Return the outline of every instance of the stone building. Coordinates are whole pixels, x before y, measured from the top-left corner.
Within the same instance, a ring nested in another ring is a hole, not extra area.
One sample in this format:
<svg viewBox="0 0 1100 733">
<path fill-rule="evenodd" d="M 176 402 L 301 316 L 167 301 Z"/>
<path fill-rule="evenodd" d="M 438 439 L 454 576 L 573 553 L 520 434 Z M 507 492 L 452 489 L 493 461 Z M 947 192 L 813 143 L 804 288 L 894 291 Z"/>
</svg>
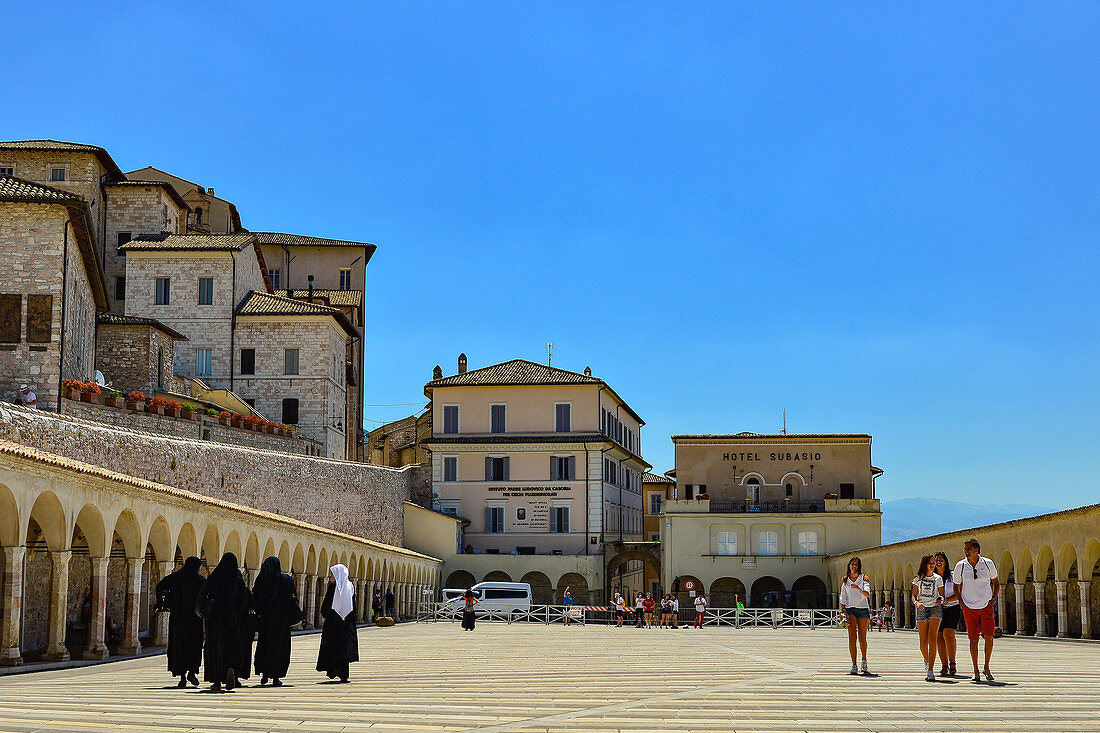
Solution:
<svg viewBox="0 0 1100 733">
<path fill-rule="evenodd" d="M 862 434 L 801 435 L 740 433 L 732 435 L 675 435 L 675 483 L 672 498 L 664 500 L 660 517 L 660 566 L 663 588 L 679 590 L 682 604 L 690 601 L 687 580 L 697 590 L 708 592 L 711 606 L 731 607 L 735 595 L 757 607 L 824 607 L 826 602 L 827 555 L 879 544 L 881 537 L 881 512 L 874 485 L 882 471 L 871 464 L 871 435 Z"/>
<path fill-rule="evenodd" d="M 322 303 L 342 310 L 354 327 L 362 331 L 364 324 L 363 297 L 365 289 L 366 267 L 376 250 L 376 246 L 365 242 L 306 236 L 275 232 L 255 232 L 256 240 L 260 248 L 273 291 L 293 298 Z M 362 397 L 365 371 L 363 341 L 356 339 L 349 343 L 346 365 L 346 381 L 349 386 L 349 396 L 342 424 L 356 427 L 347 430 L 346 454 L 351 460 L 357 456 L 359 444 L 362 440 L 363 410 Z"/>
<path fill-rule="evenodd" d="M 551 578 L 565 579 L 579 601 L 604 597 L 608 579 L 604 567 L 609 545 L 642 538 L 641 476 L 650 467 L 641 456 L 640 429 L 645 423 L 605 381 L 593 376 L 518 359 L 467 372 L 465 355 L 459 357 L 458 374 L 445 378 L 438 366 L 424 393 L 431 401 L 433 436 L 423 444 L 431 451 L 433 509 L 471 520 L 463 539 L 467 552 L 448 561 L 454 588 L 492 566 L 483 579 L 525 578 L 542 593 L 552 591 Z"/>
<path fill-rule="evenodd" d="M 174 364 L 175 342 L 188 340 L 186 336 L 151 318 L 101 313 L 97 317 L 96 366 L 107 378 L 112 387 L 126 394 L 136 390 L 148 396 L 162 390 L 178 394 L 189 392 L 175 375 Z"/>
<path fill-rule="evenodd" d="M 179 197 L 185 201 L 189 209 L 185 231 L 180 233 L 215 234 L 228 234 L 244 231 L 238 211 L 234 204 L 216 196 L 213 188 L 205 188 L 199 184 L 179 177 L 151 166 L 128 172 L 126 178 L 139 181 L 156 181 L 169 184 Z"/>
<path fill-rule="evenodd" d="M 676 480 L 665 475 L 646 472 L 642 477 L 643 493 L 643 533 L 645 541 L 654 542 L 660 542 L 661 516 L 666 501 L 672 499 Z M 653 567 L 643 563 L 644 581 L 644 587 L 646 591 L 659 590 L 661 580 L 659 575 Z"/>
<path fill-rule="evenodd" d="M 108 307 L 95 246 L 96 216 L 80 193 L 0 174 L 0 251 L 4 254 L 5 266 L 0 273 L 0 393 L 5 401 L 16 399 L 21 383 L 26 383 L 36 392 L 41 409 L 59 409 L 63 379 L 91 379 L 95 368 L 95 313 Z M 79 156 L 59 165 L 69 181 L 94 174 L 100 161 L 92 154 L 85 165 L 78 165 Z M 35 169 L 22 157 L 18 165 L 20 172 L 43 177 L 47 168 Z M 70 183 L 70 187 L 87 192 L 85 184 Z M 47 153 L 34 153 L 45 162 Z M 0 155 L 12 155 L 0 147 Z M 12 170 L 10 161 L 3 169 Z"/>
<path fill-rule="evenodd" d="M 361 460 L 377 465 L 396 467 L 430 462 L 430 453 L 423 443 L 432 437 L 432 410 L 426 410 L 418 415 L 412 415 L 380 426 L 368 432 L 364 441 L 360 444 Z"/>
<path fill-rule="evenodd" d="M 137 237 L 120 248 L 127 258 L 127 286 L 126 315 L 151 318 L 188 337 L 175 348 L 175 374 L 199 380 L 209 388 L 232 390 L 268 419 L 298 426 L 303 435 L 323 443 L 327 457 L 347 459 L 348 432 L 356 433 L 348 421 L 348 400 L 358 400 L 356 385 L 349 385 L 347 357 L 350 344 L 360 341 L 360 334 L 341 308 L 272 294 L 262 252 L 255 234 L 244 232 L 225 235 L 161 235 Z"/>
</svg>

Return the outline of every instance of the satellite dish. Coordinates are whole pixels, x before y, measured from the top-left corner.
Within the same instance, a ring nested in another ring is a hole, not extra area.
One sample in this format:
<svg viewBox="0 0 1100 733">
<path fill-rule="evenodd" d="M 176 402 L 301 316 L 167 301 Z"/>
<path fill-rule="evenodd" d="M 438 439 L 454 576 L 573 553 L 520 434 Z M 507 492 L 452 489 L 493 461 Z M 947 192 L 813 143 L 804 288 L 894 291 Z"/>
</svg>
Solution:
<svg viewBox="0 0 1100 733">
<path fill-rule="evenodd" d="M 101 371 L 95 370 L 94 375 L 94 379 L 95 383 L 101 387 L 106 386 L 106 382 L 104 376 Z"/>
</svg>

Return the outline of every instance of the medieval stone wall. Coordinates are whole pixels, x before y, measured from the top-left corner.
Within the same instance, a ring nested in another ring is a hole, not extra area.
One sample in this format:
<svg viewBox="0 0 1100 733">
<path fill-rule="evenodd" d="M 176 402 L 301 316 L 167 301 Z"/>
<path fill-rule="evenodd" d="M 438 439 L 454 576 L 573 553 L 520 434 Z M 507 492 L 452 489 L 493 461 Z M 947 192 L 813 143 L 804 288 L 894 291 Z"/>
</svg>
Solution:
<svg viewBox="0 0 1100 733">
<path fill-rule="evenodd" d="M 394 469 L 234 446 L 193 439 L 177 439 L 125 430 L 68 416 L 0 405 L 0 437 L 140 478 L 151 480 L 212 497 L 276 513 L 339 531 L 398 546 L 403 546 L 403 502 L 409 498 L 414 471 Z"/>
</svg>

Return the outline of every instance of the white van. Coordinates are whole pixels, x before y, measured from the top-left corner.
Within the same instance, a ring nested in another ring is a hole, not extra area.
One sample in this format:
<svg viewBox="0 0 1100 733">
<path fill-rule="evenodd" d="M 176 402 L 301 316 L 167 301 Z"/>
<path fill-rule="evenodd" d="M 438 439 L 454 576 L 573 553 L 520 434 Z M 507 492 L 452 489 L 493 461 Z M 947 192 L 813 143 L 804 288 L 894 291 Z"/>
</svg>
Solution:
<svg viewBox="0 0 1100 733">
<path fill-rule="evenodd" d="M 527 583 L 501 582 L 490 581 L 476 584 L 471 589 L 475 597 L 479 602 L 474 609 L 478 611 L 501 611 L 508 612 L 529 610 L 531 605 L 531 586 Z M 442 593 L 443 603 L 461 608 L 466 589 L 444 589 Z"/>
</svg>

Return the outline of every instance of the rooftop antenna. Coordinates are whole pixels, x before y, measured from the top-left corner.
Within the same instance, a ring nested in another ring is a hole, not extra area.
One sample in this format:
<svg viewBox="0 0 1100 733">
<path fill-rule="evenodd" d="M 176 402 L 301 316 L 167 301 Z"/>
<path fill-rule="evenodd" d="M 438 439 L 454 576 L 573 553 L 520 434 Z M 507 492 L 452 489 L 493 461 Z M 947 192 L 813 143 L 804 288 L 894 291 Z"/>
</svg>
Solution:
<svg viewBox="0 0 1100 733">
<path fill-rule="evenodd" d="M 783 412 L 783 419 L 782 434 L 785 435 L 787 434 L 786 417 L 786 412 L 784 407 Z"/>
<path fill-rule="evenodd" d="M 545 345 L 547 349 L 548 353 L 547 363 L 549 367 L 552 359 L 552 350 L 554 345 L 553 342 L 547 342 Z"/>
</svg>

